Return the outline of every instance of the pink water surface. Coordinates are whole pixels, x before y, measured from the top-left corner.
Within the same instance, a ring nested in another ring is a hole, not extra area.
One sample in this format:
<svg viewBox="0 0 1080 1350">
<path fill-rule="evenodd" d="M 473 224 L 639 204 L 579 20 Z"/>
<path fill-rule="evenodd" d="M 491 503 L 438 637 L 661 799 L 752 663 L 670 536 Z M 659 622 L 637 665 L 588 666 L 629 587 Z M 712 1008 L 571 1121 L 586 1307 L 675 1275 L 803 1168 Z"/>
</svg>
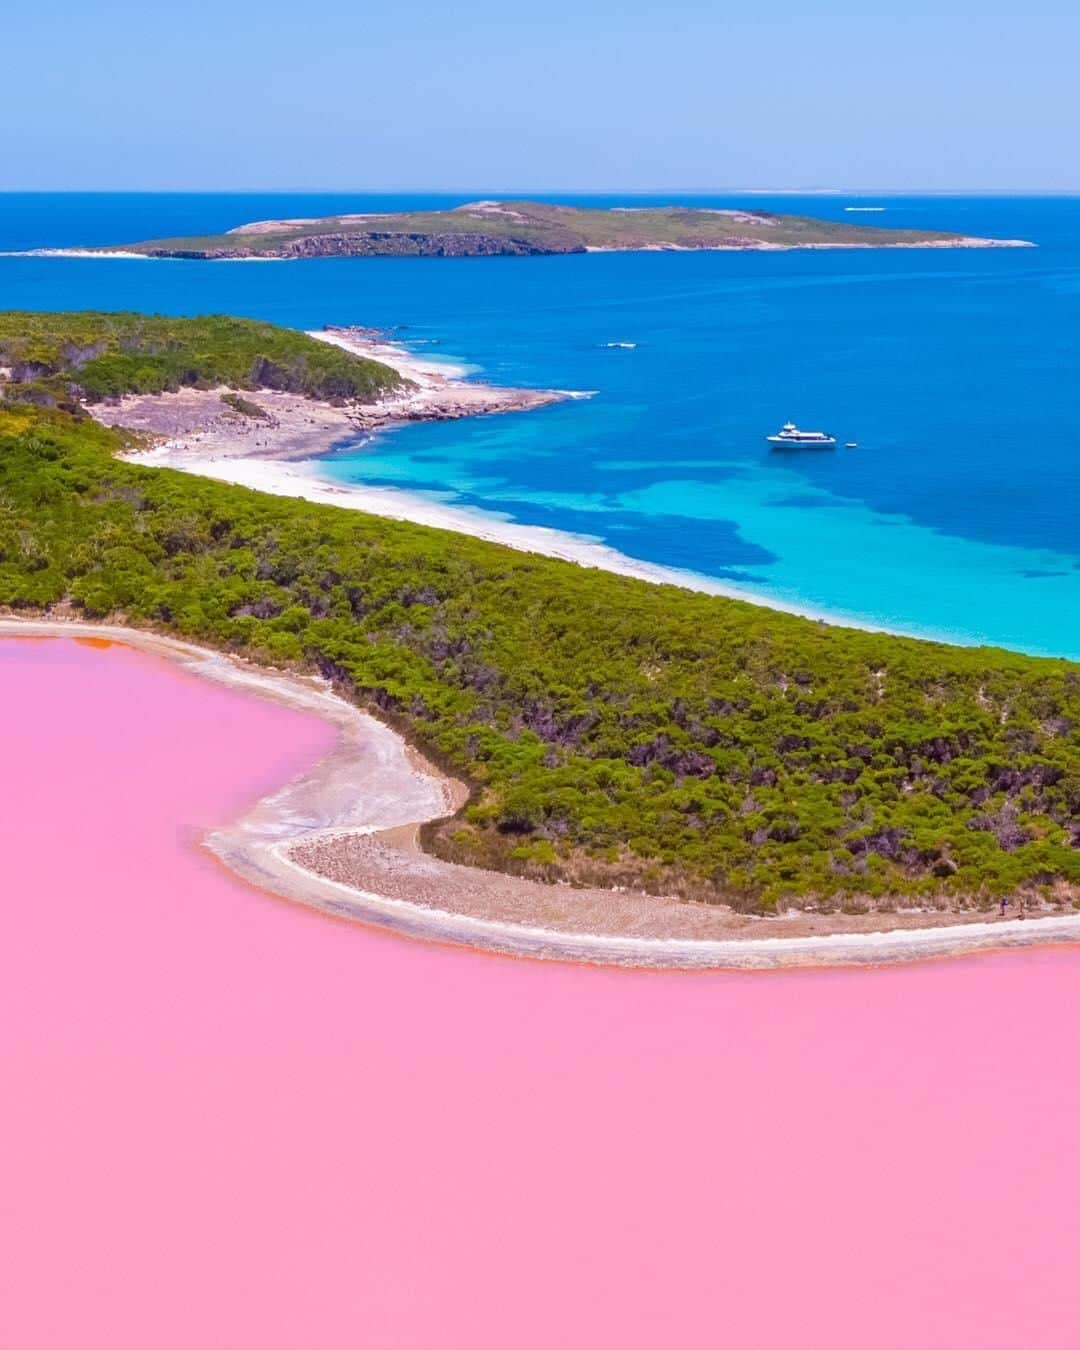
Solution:
<svg viewBox="0 0 1080 1350">
<path fill-rule="evenodd" d="M 321 723 L 201 682 L 146 654 L 54 641 L 0 641 L 0 1344 L 13 1350 L 115 1350 L 578 1347 L 1049 1348 L 1080 1344 L 1080 1076 L 1077 1072 L 1080 951 L 1061 950 L 873 972 L 748 975 L 641 974 L 520 962 L 412 943 L 333 921 L 247 889 L 197 852 L 192 839 L 320 752 L 330 740 Z"/>
</svg>

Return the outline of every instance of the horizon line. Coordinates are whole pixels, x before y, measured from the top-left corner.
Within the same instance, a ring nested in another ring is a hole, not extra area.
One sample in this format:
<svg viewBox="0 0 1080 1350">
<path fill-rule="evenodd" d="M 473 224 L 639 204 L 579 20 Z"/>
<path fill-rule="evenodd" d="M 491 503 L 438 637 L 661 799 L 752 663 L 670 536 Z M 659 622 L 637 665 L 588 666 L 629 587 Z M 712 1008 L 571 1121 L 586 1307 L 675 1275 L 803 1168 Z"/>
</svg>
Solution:
<svg viewBox="0 0 1080 1350">
<path fill-rule="evenodd" d="M 606 187 L 587 188 L 553 187 L 509 188 L 475 187 L 272 187 L 244 186 L 240 187 L 167 187 L 145 188 L 132 187 L 68 188 L 42 187 L 0 187 L 0 195 L 289 195 L 362 195 L 490 196 L 523 197 L 531 194 L 577 196 L 636 196 L 657 197 L 666 195 L 805 196 L 867 196 L 890 197 L 914 196 L 963 197 L 1080 197 L 1080 188 L 1001 188 L 981 187 L 959 188 L 897 187 L 708 187 L 628 188 Z"/>
</svg>

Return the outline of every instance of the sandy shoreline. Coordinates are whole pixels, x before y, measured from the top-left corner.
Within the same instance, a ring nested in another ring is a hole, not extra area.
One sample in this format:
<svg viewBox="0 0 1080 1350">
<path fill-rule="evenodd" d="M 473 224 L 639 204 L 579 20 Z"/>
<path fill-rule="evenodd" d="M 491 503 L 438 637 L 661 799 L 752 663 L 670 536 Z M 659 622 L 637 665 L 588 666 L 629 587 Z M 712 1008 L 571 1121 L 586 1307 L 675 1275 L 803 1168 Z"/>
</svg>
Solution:
<svg viewBox="0 0 1080 1350">
<path fill-rule="evenodd" d="M 416 827 L 453 811 L 463 801 L 464 787 L 431 768 L 396 732 L 335 694 L 323 680 L 264 670 L 209 649 L 139 630 L 71 621 L 0 618 L 0 636 L 102 638 L 131 645 L 175 661 L 190 672 L 329 720 L 339 733 L 335 749 L 306 772 L 265 797 L 239 820 L 208 832 L 204 843 L 229 868 L 264 890 L 344 919 L 367 923 L 415 938 L 460 944 L 517 956 L 661 969 L 753 969 L 888 963 L 1039 944 L 1080 941 L 1080 915 L 961 921 L 955 916 L 910 911 L 888 916 L 799 915 L 764 920 L 730 913 L 722 907 L 691 905 L 660 897 L 551 885 L 442 862 L 418 851 Z"/>
<path fill-rule="evenodd" d="M 754 589 L 679 568 L 636 559 L 598 540 L 548 527 L 517 523 L 493 512 L 447 504 L 397 488 L 340 483 L 327 476 L 320 460 L 338 444 L 413 420 L 432 420 L 530 410 L 564 400 L 591 397 L 591 391 L 509 389 L 461 379 L 465 369 L 426 360 L 402 347 L 361 334 L 362 330 L 330 329 L 309 334 L 390 365 L 418 387 L 415 391 L 359 410 L 318 403 L 298 395 L 263 390 L 249 396 L 271 415 L 266 422 L 234 416 L 221 403 L 221 391 L 187 390 L 164 395 L 134 396 L 89 408 L 99 421 L 148 433 L 156 443 L 125 456 L 141 465 L 176 469 L 274 495 L 285 496 L 464 534 L 519 550 L 650 582 L 742 601 L 821 622 L 965 645 L 964 638 L 925 630 L 907 630 L 762 593 Z"/>
<path fill-rule="evenodd" d="M 670 566 L 634 559 L 601 541 L 551 528 L 517 523 L 492 512 L 446 504 L 396 488 L 342 483 L 329 478 L 319 461 L 337 445 L 413 420 L 440 420 L 532 410 L 565 400 L 591 397 L 591 391 L 511 389 L 462 379 L 466 368 L 427 360 L 404 348 L 355 329 L 328 329 L 308 334 L 392 366 L 415 387 L 402 394 L 365 407 L 338 407 L 293 394 L 262 390 L 247 396 L 269 414 L 265 421 L 235 415 L 220 401 L 225 390 L 187 390 L 161 395 L 135 395 L 88 409 L 101 422 L 146 433 L 154 444 L 124 456 L 144 466 L 172 468 L 274 495 L 286 496 L 464 534 L 509 547 L 642 580 L 743 601 L 805 618 L 875 631 L 892 631 L 887 626 L 762 594 L 753 589 Z M 963 641 L 944 634 L 922 633 L 928 640 Z"/>
<path fill-rule="evenodd" d="M 132 455 L 137 460 L 204 473 L 203 463 L 252 459 L 275 462 L 307 459 L 325 454 L 340 442 L 413 421 L 445 420 L 534 410 L 578 396 L 568 391 L 509 388 L 463 379 L 465 368 L 427 361 L 397 346 L 348 329 L 326 329 L 309 335 L 394 368 L 404 379 L 401 388 L 371 404 L 333 404 L 278 390 L 259 390 L 243 394 L 243 402 L 261 410 L 262 416 L 249 416 L 224 402 L 231 390 L 186 387 L 172 393 L 135 395 L 92 405 L 88 410 L 101 422 L 142 432 L 155 441 L 153 450 Z"/>
</svg>

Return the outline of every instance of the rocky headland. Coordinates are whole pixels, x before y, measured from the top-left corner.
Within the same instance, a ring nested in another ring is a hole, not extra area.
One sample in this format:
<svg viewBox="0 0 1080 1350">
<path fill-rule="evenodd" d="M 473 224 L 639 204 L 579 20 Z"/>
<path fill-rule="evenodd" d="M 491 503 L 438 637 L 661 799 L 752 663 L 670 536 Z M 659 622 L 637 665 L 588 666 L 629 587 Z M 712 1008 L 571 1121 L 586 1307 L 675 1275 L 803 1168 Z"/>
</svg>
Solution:
<svg viewBox="0 0 1080 1350">
<path fill-rule="evenodd" d="M 392 371 L 400 378 L 370 401 L 317 399 L 287 390 L 264 388 L 240 400 L 225 387 L 185 389 L 129 395 L 91 405 L 93 416 L 107 425 L 126 428 L 150 438 L 135 456 L 181 467 L 196 460 L 257 458 L 262 461 L 307 460 L 325 453 L 340 441 L 412 421 L 435 421 L 532 410 L 574 397 L 565 391 L 507 388 L 461 378 L 456 368 L 425 361 L 368 329 L 337 327 L 313 332 L 307 335 Z"/>
</svg>

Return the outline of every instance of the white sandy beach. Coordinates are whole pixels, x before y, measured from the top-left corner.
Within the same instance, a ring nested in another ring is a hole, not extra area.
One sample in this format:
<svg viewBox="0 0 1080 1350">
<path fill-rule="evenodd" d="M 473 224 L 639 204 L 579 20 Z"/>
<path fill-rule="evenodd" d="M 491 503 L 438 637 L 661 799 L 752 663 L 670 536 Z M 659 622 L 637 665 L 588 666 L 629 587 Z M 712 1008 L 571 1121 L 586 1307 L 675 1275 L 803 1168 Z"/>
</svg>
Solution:
<svg viewBox="0 0 1080 1350">
<path fill-rule="evenodd" d="M 395 488 L 340 484 L 326 477 L 318 460 L 267 460 L 216 453 L 203 454 L 167 445 L 129 456 L 133 461 L 147 465 L 174 468 L 275 495 L 287 496 L 467 535 L 526 552 L 655 583 L 743 601 L 814 620 L 875 631 L 889 631 L 884 625 L 871 624 L 758 593 L 750 589 L 681 569 L 635 559 L 598 540 L 546 527 L 516 523 L 495 513 L 440 502 Z"/>
<path fill-rule="evenodd" d="M 239 417 L 221 404 L 221 392 L 186 389 L 171 394 L 128 397 L 89 409 L 99 421 L 148 433 L 155 442 L 126 456 L 138 464 L 176 469 L 274 495 L 287 496 L 468 535 L 519 550 L 643 580 L 741 600 L 817 620 L 886 632 L 882 625 L 870 624 L 771 596 L 766 598 L 748 588 L 682 569 L 635 559 L 596 539 L 545 527 L 517 523 L 495 512 L 457 506 L 395 488 L 338 483 L 325 472 L 320 459 L 336 445 L 409 421 L 436 420 L 534 410 L 567 399 L 592 397 L 591 391 L 507 389 L 464 378 L 469 368 L 424 358 L 397 344 L 340 329 L 310 332 L 311 336 L 394 367 L 410 382 L 411 388 L 371 406 L 340 407 L 265 389 L 249 396 L 268 413 L 266 421 Z"/>
<path fill-rule="evenodd" d="M 152 446 L 127 455 L 135 463 L 184 471 L 261 491 L 464 534 L 519 550 L 646 581 L 743 601 L 822 622 L 904 635 L 902 630 L 770 595 L 691 571 L 636 559 L 596 539 L 547 527 L 518 523 L 494 512 L 451 504 L 396 488 L 340 483 L 326 473 L 321 460 L 334 446 L 404 422 L 532 410 L 567 399 L 592 397 L 591 391 L 505 389 L 464 378 L 467 367 L 429 360 L 393 343 L 358 335 L 356 330 L 324 330 L 308 334 L 395 367 L 414 388 L 375 405 L 357 408 L 335 407 L 290 394 L 264 390 L 249 396 L 271 415 L 268 421 L 237 418 L 221 406 L 220 391 L 183 390 L 174 394 L 130 397 L 90 409 L 100 421 L 144 431 L 158 438 Z M 963 644 L 963 638 L 921 632 L 924 637 Z"/>
</svg>

